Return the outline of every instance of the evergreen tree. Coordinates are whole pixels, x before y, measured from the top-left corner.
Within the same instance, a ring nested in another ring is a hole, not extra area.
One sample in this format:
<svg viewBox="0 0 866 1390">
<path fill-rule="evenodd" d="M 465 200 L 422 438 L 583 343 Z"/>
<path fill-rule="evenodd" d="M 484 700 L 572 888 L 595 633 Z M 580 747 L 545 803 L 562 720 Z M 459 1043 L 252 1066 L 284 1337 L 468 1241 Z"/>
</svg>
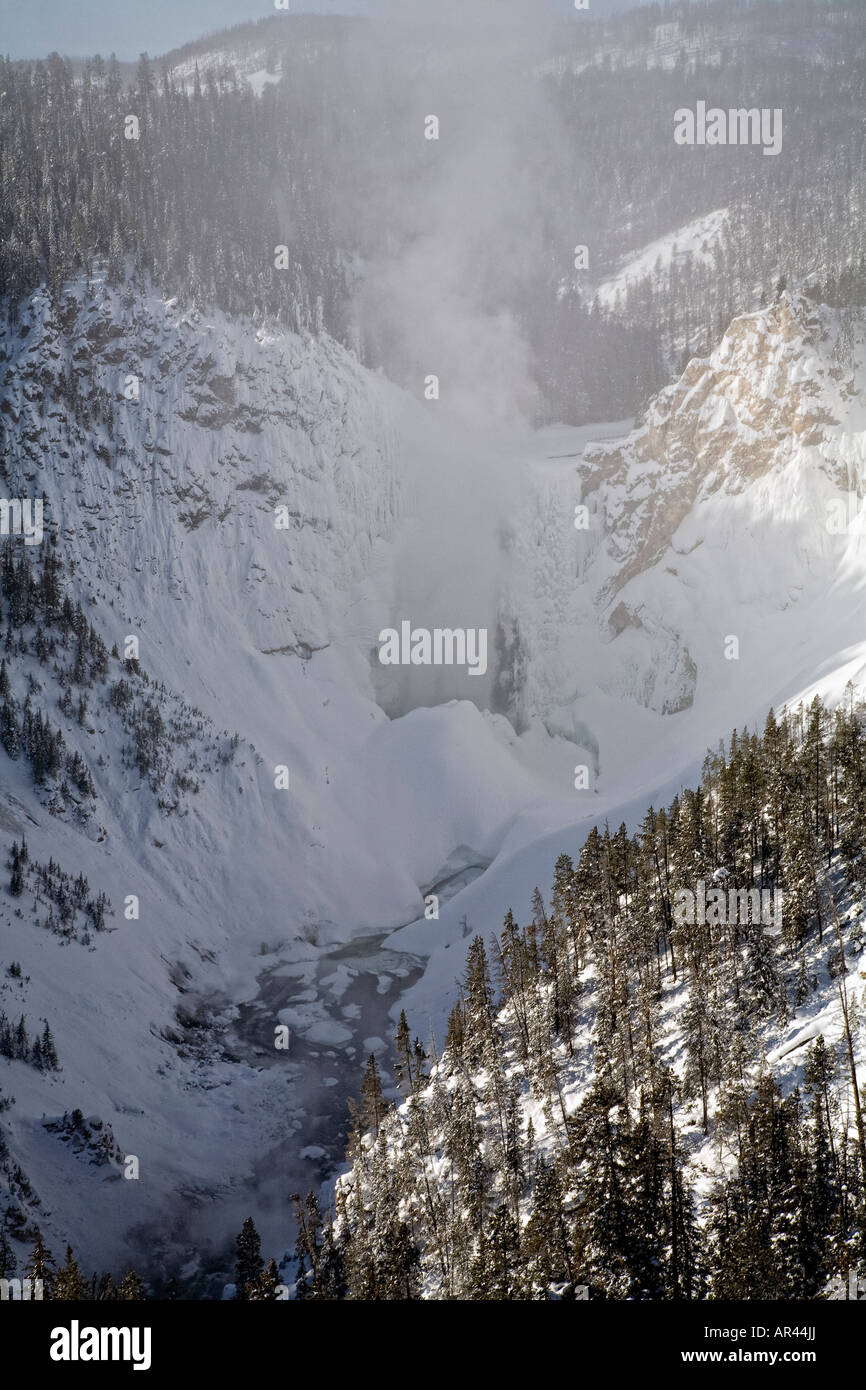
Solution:
<svg viewBox="0 0 866 1390">
<path fill-rule="evenodd" d="M 247 1217 L 244 1222 L 241 1231 L 236 1239 L 237 1255 L 235 1281 L 236 1290 L 235 1298 L 248 1302 L 259 1283 L 264 1267 L 264 1262 L 261 1255 L 261 1242 L 252 1217 Z"/>
<path fill-rule="evenodd" d="M 410 1033 L 404 1010 L 401 1010 L 395 1041 L 396 1053 L 396 1059 L 394 1071 L 395 1083 L 405 1096 L 411 1094 L 414 1085 L 413 1060 L 410 1038 Z"/>
<path fill-rule="evenodd" d="M 50 1027 L 46 1020 L 41 1039 L 41 1051 L 42 1065 L 45 1070 L 55 1071 L 59 1069 L 59 1060 Z"/>
<path fill-rule="evenodd" d="M 59 1269 L 53 1282 L 51 1297 L 58 1301 L 81 1301 L 88 1298 L 88 1285 L 73 1255 L 71 1246 L 67 1245 L 65 1264 Z"/>
<path fill-rule="evenodd" d="M 117 1293 L 117 1299 L 124 1301 L 143 1301 L 145 1297 L 142 1281 L 134 1269 L 130 1267 L 120 1284 Z"/>
<path fill-rule="evenodd" d="M 53 1292 L 55 1279 L 55 1265 L 52 1255 L 45 1245 L 41 1232 L 38 1225 L 35 1230 L 33 1247 L 25 1267 L 25 1276 L 33 1281 L 42 1280 L 43 1288 L 43 1298 L 48 1299 L 54 1296 Z"/>
<path fill-rule="evenodd" d="M 6 1234 L 5 1228 L 0 1225 L 0 1279 L 10 1277 L 14 1274 L 17 1264 L 16 1257 Z"/>
<path fill-rule="evenodd" d="M 378 1135 L 380 1124 L 387 1108 L 384 1096 L 377 1062 L 374 1054 L 369 1054 L 362 1083 L 360 1105 L 355 1111 L 362 1131 L 372 1130 L 374 1135 Z"/>
<path fill-rule="evenodd" d="M 272 1258 L 263 1270 L 248 1296 L 249 1301 L 273 1301 L 277 1299 L 280 1282 L 276 1261 Z"/>
<path fill-rule="evenodd" d="M 24 889 L 24 881 L 22 868 L 17 846 L 13 846 L 12 861 L 12 867 L 10 883 L 10 891 L 13 897 L 20 897 Z"/>
</svg>

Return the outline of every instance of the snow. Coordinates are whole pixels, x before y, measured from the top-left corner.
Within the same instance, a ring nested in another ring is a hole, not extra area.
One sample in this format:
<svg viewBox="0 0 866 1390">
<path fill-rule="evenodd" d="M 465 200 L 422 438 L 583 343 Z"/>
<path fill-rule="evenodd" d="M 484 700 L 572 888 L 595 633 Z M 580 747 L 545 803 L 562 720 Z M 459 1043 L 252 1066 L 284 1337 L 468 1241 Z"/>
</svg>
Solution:
<svg viewBox="0 0 866 1390">
<path fill-rule="evenodd" d="M 713 252 L 721 237 L 728 218 L 728 209 L 722 207 L 704 215 L 653 241 L 626 260 L 616 273 L 601 283 L 595 291 L 601 305 L 607 309 L 616 309 L 618 300 L 625 297 L 628 288 L 644 280 L 654 280 L 660 273 L 669 271 L 673 263 L 681 264 L 690 258 L 699 263 L 711 263 Z"/>
<path fill-rule="evenodd" d="M 193 57 L 180 59 L 169 65 L 169 71 L 176 82 L 183 85 L 188 91 L 192 90 L 197 68 L 201 83 L 204 84 L 209 73 L 218 78 L 230 71 L 247 83 L 256 97 L 260 97 L 267 86 L 279 82 L 283 74 L 269 69 L 267 48 L 247 46 L 243 50 L 230 47 L 219 47 L 198 53 Z"/>
<path fill-rule="evenodd" d="M 281 74 L 267 71 L 263 68 L 246 74 L 246 80 L 254 92 L 257 97 L 260 97 L 266 86 L 274 83 L 278 83 L 281 79 Z"/>
<path fill-rule="evenodd" d="M 9 840 L 26 832 L 33 859 L 54 858 L 109 894 L 116 913 L 92 950 L 65 944 L 3 906 L 4 960 L 22 961 L 28 1019 L 50 1018 L 64 1070 L 54 1076 L 2 1061 L 10 1146 L 40 1195 L 52 1244 L 70 1239 L 86 1263 L 118 1266 L 138 1239 L 144 1256 L 228 1243 L 255 1201 L 266 1246 L 285 1238 L 285 1184 L 334 1171 L 336 1136 L 280 1160 L 287 1135 L 309 1140 L 310 1117 L 371 1049 L 384 1058 L 401 1007 L 421 1039 L 442 1041 L 468 932 L 498 933 L 507 907 L 525 920 L 535 884 L 546 890 L 559 852 L 576 853 L 592 824 L 637 821 L 698 776 L 706 747 L 779 705 L 820 694 L 833 701 L 866 672 L 862 617 L 866 558 L 861 527 L 837 537 L 826 529 L 826 502 L 865 487 L 866 404 L 862 323 L 849 370 L 830 369 L 839 324 L 832 313 L 792 299 L 735 322 L 715 353 L 657 398 L 645 420 L 477 438 L 362 368 L 343 348 L 141 297 L 131 314 L 111 290 L 78 288 L 71 348 L 91 354 L 96 381 L 113 395 L 130 361 L 144 384 L 140 404 L 119 403 L 115 439 L 98 426 L 86 441 L 27 399 L 34 375 L 57 370 L 59 336 L 45 295 L 33 296 L 25 341 L 7 334 L 7 392 L 24 440 L 9 467 L 62 502 L 63 551 L 107 643 L 140 634 L 144 668 L 241 740 L 234 763 L 214 769 L 177 815 L 166 818 L 121 767 L 118 747 L 100 733 L 108 764 L 94 767 L 95 736 L 71 727 L 68 741 L 91 755 L 101 839 L 45 812 L 22 767 L 0 754 L 0 821 Z M 519 633 L 523 670 L 506 715 L 493 673 L 482 693 L 426 670 L 388 688 L 371 657 L 380 628 L 437 612 L 453 623 L 478 574 L 492 575 L 484 621 Z M 141 1180 L 95 1185 L 92 1171 L 70 1165 L 40 1121 L 78 1106 L 110 1123 L 123 1152 L 140 1156 Z M 225 1037 L 248 1006 L 250 1050 L 201 1056 L 168 1040 L 177 1006 L 207 1003 Z M 697 253 L 723 226 L 722 210 L 622 269 L 626 280 L 688 243 Z M 768 1048 L 774 1066 L 802 1048 L 814 1018 Z M 435 515 L 435 544 L 420 550 L 436 487 L 450 503 Z M 130 892 L 141 896 L 141 920 L 127 923 L 119 909 Z M 289 1051 L 274 1055 L 274 1023 L 291 1027 Z M 288 504 L 293 528 L 276 531 L 273 507 Z M 574 506 L 590 506 L 590 531 L 574 530 Z M 169 972 L 180 962 L 191 974 L 182 997 Z M 465 483 L 475 462 L 484 481 L 476 500 Z M 290 791 L 274 788 L 276 765 L 290 766 Z M 439 894 L 439 918 L 424 917 L 427 892 Z M 575 790 L 575 766 L 589 767 L 589 788 Z M 448 508 L 454 497 L 469 509 L 462 526 Z M 739 659 L 724 659 L 729 634 L 739 637 Z M 339 1054 L 310 1062 L 310 1045 Z"/>
</svg>

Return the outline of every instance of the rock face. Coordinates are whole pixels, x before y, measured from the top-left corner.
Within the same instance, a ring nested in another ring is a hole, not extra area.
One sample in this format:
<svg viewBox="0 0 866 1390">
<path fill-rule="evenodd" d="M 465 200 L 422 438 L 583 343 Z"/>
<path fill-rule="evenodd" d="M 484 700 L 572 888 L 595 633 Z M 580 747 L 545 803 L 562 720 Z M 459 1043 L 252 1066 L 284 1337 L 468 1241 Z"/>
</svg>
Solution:
<svg viewBox="0 0 866 1390">
<path fill-rule="evenodd" d="M 400 503 L 383 388 L 335 343 L 266 333 L 216 315 L 183 314 L 172 301 L 77 288 L 55 306 L 45 293 L 34 296 L 19 325 L 7 328 L 1 345 L 5 370 L 3 432 L 7 482 L 44 490 L 65 551 L 87 566 L 88 580 L 99 597 L 133 603 L 142 618 L 172 613 L 177 599 L 200 602 L 202 570 L 208 568 L 208 600 L 224 621 L 241 621 L 259 649 L 317 648 L 339 636 L 339 605 L 370 568 L 376 543 L 388 535 Z M 276 528 L 275 507 L 284 507 L 281 530 Z"/>
<path fill-rule="evenodd" d="M 682 522 L 700 500 L 714 492 L 736 493 L 779 468 L 797 447 L 818 446 L 840 422 L 831 405 L 844 414 L 842 401 L 835 401 L 829 361 L 823 360 L 809 334 L 817 332 L 825 349 L 831 345 L 831 324 L 802 300 L 795 306 L 785 297 L 766 312 L 735 319 L 719 347 L 708 359 L 692 359 L 678 381 L 652 403 L 643 427 L 623 445 L 591 456 L 586 491 L 603 492 L 616 522 L 617 572 L 610 582 L 613 593 L 664 556 Z"/>
<path fill-rule="evenodd" d="M 520 560 L 532 572 L 538 609 L 532 622 L 525 602 L 515 599 L 515 609 L 527 647 L 522 712 L 563 733 L 583 718 L 580 702 L 597 690 L 667 715 L 688 709 L 708 685 L 716 689 L 744 670 L 723 659 L 725 637 L 740 637 L 740 663 L 749 659 L 748 638 L 761 630 L 765 659 L 771 661 L 774 631 L 789 651 L 806 639 L 801 625 L 812 604 L 827 604 L 836 622 L 847 623 L 849 608 L 845 594 L 852 567 L 863 570 L 858 521 L 837 535 L 827 521 L 848 493 L 863 494 L 865 357 L 863 320 L 816 304 L 801 296 L 784 296 L 762 311 L 736 319 L 708 359 L 692 359 L 679 379 L 652 401 L 640 426 L 624 439 L 588 447 L 580 464 L 542 470 L 534 517 L 521 529 Z M 573 530 L 574 502 L 583 503 L 589 514 L 585 529 Z M 545 659 L 536 659 L 546 633 Z M 565 692 L 575 692 L 577 699 L 563 704 Z"/>
<path fill-rule="evenodd" d="M 448 909 L 459 923 L 463 893 L 485 900 L 495 927 L 517 886 L 514 855 L 589 813 L 574 802 L 574 764 L 588 767 L 594 814 L 606 814 L 660 775 L 673 776 L 720 736 L 828 670 L 858 669 L 864 565 L 858 508 L 864 473 L 864 324 L 794 297 L 734 322 L 710 358 L 692 362 L 629 436 L 583 449 L 592 431 L 517 440 L 500 488 L 495 449 L 458 530 L 452 508 L 478 459 L 424 409 L 335 344 L 184 311 L 157 296 L 78 283 L 54 298 L 42 290 L 0 334 L 0 417 L 7 498 L 43 497 L 66 589 L 105 644 L 105 661 L 81 715 L 67 697 L 75 643 L 46 658 L 4 646 L 14 698 L 48 717 L 94 778 L 81 815 L 33 781 L 25 762 L 0 751 L 2 858 L 26 835 L 31 860 L 20 896 L 0 892 L 4 947 L 0 1007 L 34 1037 L 49 1018 L 61 1065 L 57 1072 L 3 1059 L 5 1162 L 27 1175 L 32 1195 L 15 1197 L 14 1230 L 37 1220 L 58 1251 L 70 1238 L 86 1263 L 101 1267 L 230 1240 L 257 1190 L 269 1245 L 284 1237 L 285 1172 L 302 1187 L 312 1087 L 300 1054 L 272 1060 L 274 1023 L 260 982 L 276 979 L 315 1068 L 349 1074 L 367 1037 L 391 1035 L 390 1019 L 358 1018 L 342 1000 L 343 974 L 324 959 L 350 939 L 417 920 L 446 947 L 445 918 L 424 920 L 424 890 L 467 871 Z M 491 680 L 465 700 L 442 672 L 417 672 L 393 720 L 372 656 L 379 631 L 408 619 L 432 626 L 490 626 Z M 80 1109 L 112 1131 L 112 1158 L 137 1157 L 141 1180 L 105 1182 L 40 1120 Z M 147 686 L 118 690 L 128 638 L 135 637 Z M 46 909 L 60 913 L 81 874 L 81 919 L 45 929 Z M 382 1001 L 396 1001 L 407 963 L 388 974 L 376 948 Z M 160 761 L 162 785 L 139 773 L 135 747 Z M 843 501 L 845 527 L 828 528 L 828 504 Z M 480 615 L 461 606 L 483 578 Z"/>
<path fill-rule="evenodd" d="M 412 405 L 333 342 L 273 334 L 214 315 L 183 314 L 172 301 L 77 288 L 56 304 L 40 293 L 3 339 L 4 399 L 1 420 L 9 488 L 44 492 L 66 552 L 85 568 L 89 590 L 161 646 L 161 676 L 196 698 L 214 691 L 226 674 L 219 651 L 196 654 L 197 692 L 174 635 L 179 621 L 216 622 L 224 637 L 274 657 L 331 651 L 347 681 L 373 694 L 366 668 L 379 628 L 401 618 L 397 528 L 418 499 L 404 441 L 419 425 Z M 773 610 L 832 582 L 844 548 L 826 532 L 827 505 L 837 490 L 857 492 L 862 464 L 862 325 L 798 296 L 784 296 L 765 310 L 735 320 L 710 358 L 691 360 L 680 379 L 654 399 L 639 429 L 615 443 L 589 446 L 581 463 L 526 469 L 501 539 L 501 588 L 491 611 L 499 669 L 495 690 L 482 696 L 522 729 L 538 719 L 548 730 L 573 736 L 573 701 L 596 689 L 668 714 L 690 707 L 706 665 L 698 658 L 713 608 L 712 593 L 695 594 L 706 555 L 713 554 L 715 596 L 733 596 L 760 526 L 760 560 Z M 807 581 L 790 566 L 799 546 L 808 551 Z M 588 529 L 573 528 L 576 501 L 590 509 Z"/>
<path fill-rule="evenodd" d="M 392 422 L 406 406 L 335 343 L 270 333 L 217 316 L 186 314 L 157 297 L 77 284 L 55 299 L 40 291 L 0 336 L 4 496 L 45 498 L 46 544 L 62 563 L 62 584 L 104 643 L 80 719 L 64 672 L 75 663 L 75 637 L 37 660 L 34 625 L 24 626 L 28 649 L 5 649 L 12 696 L 61 730 L 70 756 L 83 756 L 93 780 L 92 796 L 35 786 L 27 760 L 0 752 L 1 859 L 25 836 L 31 857 L 17 900 L 2 890 L 3 967 L 20 966 L 13 980 L 0 977 L 0 1006 L 14 1004 L 32 1038 L 49 1017 L 61 1063 L 56 1071 L 3 1059 L 2 1097 L 16 1096 L 0 1122 L 0 1170 L 26 1173 L 28 1186 L 10 1187 L 10 1221 L 26 1246 L 28 1223 L 38 1222 L 56 1251 L 70 1239 L 88 1266 L 155 1265 L 191 1244 L 222 1246 L 235 1224 L 232 1194 L 291 1173 L 298 1184 L 312 1175 L 265 1156 L 296 1129 L 308 1089 L 295 1056 L 265 1074 L 253 1054 L 237 1054 L 226 1042 L 235 1002 L 255 998 L 257 974 L 278 962 L 298 974 L 331 941 L 363 925 L 394 924 L 392 875 L 374 858 L 375 826 L 363 846 L 349 831 L 369 793 L 364 772 L 348 766 L 372 731 L 388 723 L 369 695 L 366 632 L 390 615 L 376 582 L 401 503 Z M 117 1155 L 136 1157 L 140 1178 L 109 1183 L 40 1117 L 80 1108 L 116 1136 Z M 421 894 L 404 868 L 397 894 L 401 910 Z M 273 1019 L 266 1016 L 257 1048 L 273 1051 Z M 122 667 L 129 638 L 137 643 L 134 671 Z M 277 791 L 279 766 L 289 770 L 291 795 Z M 151 768 L 142 776 L 135 749 L 146 749 Z M 348 1043 L 339 1060 L 352 1070 Z"/>
</svg>

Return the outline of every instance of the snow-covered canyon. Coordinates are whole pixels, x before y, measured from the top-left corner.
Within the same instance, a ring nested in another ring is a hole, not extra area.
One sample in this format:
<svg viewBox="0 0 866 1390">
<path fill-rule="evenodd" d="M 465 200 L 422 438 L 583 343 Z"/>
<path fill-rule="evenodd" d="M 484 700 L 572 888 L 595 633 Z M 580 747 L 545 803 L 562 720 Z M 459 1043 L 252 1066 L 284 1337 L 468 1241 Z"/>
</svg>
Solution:
<svg viewBox="0 0 866 1390">
<path fill-rule="evenodd" d="M 76 284 L 55 302 L 42 290 L 2 339 L 6 476 L 21 497 L 44 494 L 72 592 L 109 648 L 135 636 L 146 673 L 200 713 L 202 741 L 214 730 L 240 736 L 231 760 L 204 759 L 198 786 L 171 814 L 129 765 L 98 703 L 83 724 L 60 717 L 52 681 L 32 666 L 52 718 L 91 766 L 98 797 L 83 823 L 52 814 L 21 765 L 0 752 L 4 841 L 26 837 L 32 859 L 53 858 L 111 898 L 110 930 L 87 948 L 39 929 L 26 895 L 17 912 L 3 899 L 4 960 L 20 961 L 26 984 L 4 982 L 0 1007 L 51 1020 L 63 1069 L 55 1075 L 12 1063 L 15 1106 L 7 1115 L 11 1149 L 40 1201 L 38 1220 L 56 1245 L 70 1238 L 90 1264 L 109 1265 L 137 1245 L 143 1267 L 209 1246 L 215 1271 L 255 1192 L 261 1235 L 274 1250 L 286 1239 L 288 1194 L 335 1171 L 348 1079 L 391 1035 L 399 1009 L 440 1042 L 468 931 L 497 931 L 508 906 L 522 913 L 562 849 L 575 854 L 591 824 L 629 822 L 697 775 L 707 746 L 787 700 L 840 693 L 866 666 L 860 606 L 866 568 L 861 509 L 866 433 L 864 322 L 792 295 L 734 322 L 709 359 L 693 361 L 631 433 L 629 420 L 583 429 L 482 426 L 397 389 L 329 339 L 303 339 L 213 314 L 186 313 L 161 297 Z M 407 619 L 418 627 L 487 628 L 491 661 L 483 681 L 449 667 L 383 668 L 377 659 L 378 633 Z M 140 1158 L 137 1182 L 64 1148 L 42 1122 L 77 1108 L 111 1126 L 122 1153 Z M 273 1048 L 278 1025 L 290 1028 L 288 1050 Z M 129 894 L 140 899 L 139 918 L 123 917 Z"/>
</svg>

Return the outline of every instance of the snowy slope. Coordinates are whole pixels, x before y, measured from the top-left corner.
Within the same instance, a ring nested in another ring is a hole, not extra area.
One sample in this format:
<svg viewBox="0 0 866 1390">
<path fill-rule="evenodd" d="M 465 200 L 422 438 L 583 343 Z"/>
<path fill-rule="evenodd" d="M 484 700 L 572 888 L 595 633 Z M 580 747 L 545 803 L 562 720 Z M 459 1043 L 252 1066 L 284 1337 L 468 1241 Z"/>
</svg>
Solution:
<svg viewBox="0 0 866 1390">
<path fill-rule="evenodd" d="M 681 379 L 656 398 L 640 427 L 622 441 L 590 447 L 581 460 L 551 460 L 540 469 L 527 523 L 515 525 L 515 550 L 527 578 L 514 608 L 527 642 L 521 711 L 559 733 L 586 727 L 598 746 L 601 781 L 616 780 L 625 761 L 633 777 L 635 753 L 605 723 L 604 706 L 621 700 L 663 717 L 681 747 L 694 729 L 695 747 L 716 729 L 792 694 L 824 663 L 842 664 L 846 650 L 860 641 L 859 596 L 863 580 L 862 516 L 856 498 L 862 491 L 866 413 L 863 325 L 800 299 L 783 298 L 769 309 L 737 319 L 709 359 L 691 361 Z M 834 533 L 835 507 L 849 507 L 848 493 L 855 494 L 850 528 Z M 574 507 L 587 507 L 586 529 L 574 530 Z M 736 658 L 728 637 L 739 639 Z"/>
<path fill-rule="evenodd" d="M 338 46 L 357 21 L 342 15 L 295 14 L 283 11 L 258 20 L 236 25 L 164 55 L 162 61 L 173 81 L 192 91 L 196 72 L 203 87 L 209 82 L 239 82 L 248 86 L 259 97 L 267 87 L 282 79 L 282 53 L 292 50 L 293 55 L 302 54 L 306 61 L 312 61 L 324 52 Z"/>
<path fill-rule="evenodd" d="M 415 985 L 408 1002 L 440 1037 L 458 968 L 450 957 L 464 914 L 482 934 L 499 930 L 506 906 L 526 916 L 534 885 L 545 886 L 561 849 L 575 854 L 591 824 L 636 824 L 649 804 L 659 805 L 699 779 L 704 753 L 734 728 L 762 723 L 768 707 L 821 695 L 833 704 L 850 681 L 862 687 L 866 668 L 861 611 L 866 569 L 862 503 L 866 432 L 863 322 L 787 296 L 766 310 L 736 320 L 710 358 L 691 362 L 680 380 L 658 396 L 640 427 L 622 440 L 568 453 L 569 430 L 554 432 L 533 468 L 534 488 L 514 526 L 515 574 L 510 599 L 522 641 L 524 675 L 519 702 L 521 724 L 578 741 L 593 754 L 588 789 L 572 791 L 571 825 L 561 819 L 564 802 L 548 802 L 518 816 L 498 861 L 445 909 L 427 975 Z M 430 949 L 429 923 L 420 922 L 396 934 L 395 943 L 413 950 Z M 588 507 L 589 529 L 574 530 L 574 506 Z M 835 522 L 840 506 L 851 521 L 840 534 Z M 572 768 L 561 767 L 563 790 Z"/>
<path fill-rule="evenodd" d="M 857 609 L 866 572 L 859 535 L 827 531 L 827 503 L 861 487 L 864 432 L 863 327 L 795 296 L 735 322 L 710 359 L 693 362 L 625 439 L 619 430 L 480 433 L 390 386 L 329 340 L 305 340 L 215 315 L 188 314 L 156 297 L 75 286 L 58 305 L 41 292 L 2 340 L 7 486 L 12 496 L 44 492 L 73 588 L 109 647 L 137 634 L 146 671 L 203 713 L 202 745 L 238 731 L 235 759 L 214 765 L 172 816 L 131 779 L 106 720 L 67 735 L 95 764 L 96 810 L 84 828 L 49 814 L 22 767 L 0 752 L 4 850 L 25 832 L 33 859 L 54 858 L 109 895 L 115 912 L 92 950 L 41 930 L 3 896 L 3 964 L 20 960 L 27 985 L 3 980 L 0 1008 L 50 1020 L 64 1069 L 56 1075 L 4 1060 L 0 1084 L 17 1102 L 3 1117 L 11 1149 L 42 1203 L 38 1216 L 57 1248 L 68 1236 L 89 1264 L 183 1258 L 194 1244 L 219 1252 L 255 1201 L 268 1246 L 286 1239 L 285 1193 L 328 1173 L 340 1152 L 337 1115 L 363 1050 L 380 1046 L 400 1005 L 440 1033 L 461 964 L 464 915 L 475 930 L 497 930 L 509 904 L 520 914 L 563 847 L 573 852 L 596 819 L 629 819 L 694 775 L 708 743 L 814 686 L 837 693 L 866 666 Z M 494 668 L 483 683 L 435 670 L 384 674 L 374 655 L 379 630 L 401 621 L 490 626 Z M 121 1151 L 141 1159 L 138 1183 L 71 1155 L 41 1121 L 77 1107 L 110 1125 Z M 423 894 L 441 884 L 439 919 L 423 918 Z M 274 1026 L 291 1027 L 293 1048 L 275 1058 Z M 138 923 L 121 916 L 128 893 L 143 903 Z M 290 768 L 289 792 L 274 788 L 276 766 Z M 587 765 L 589 787 L 575 790 L 574 767 Z M 588 529 L 573 526 L 578 505 L 588 507 Z M 725 659 L 728 637 L 739 638 L 739 659 Z M 324 1087 L 340 1100 L 324 1115 Z M 134 374 L 140 399 L 123 396 Z"/>
<path fill-rule="evenodd" d="M 549 67 L 579 74 L 593 67 L 616 70 L 631 68 L 669 72 L 698 65 L 715 68 L 743 61 L 744 56 L 758 53 L 808 54 L 811 61 L 823 62 L 843 52 L 844 40 L 831 21 L 826 23 L 819 9 L 802 17 L 796 25 L 772 27 L 760 13 L 757 24 L 747 11 L 718 12 L 705 22 L 697 7 L 691 6 L 686 17 L 681 6 L 679 15 L 672 13 L 657 24 L 651 14 L 632 15 L 597 25 L 589 34 L 589 41 L 570 56 L 559 56 Z"/>
<path fill-rule="evenodd" d="M 0 753 L 6 848 L 25 833 L 33 862 L 54 859 L 108 895 L 113 910 L 92 951 L 44 932 L 4 900 L 4 963 L 20 962 L 27 985 L 4 984 L 1 1007 L 51 1022 L 63 1071 L 47 1076 L 15 1061 L 2 1085 L 17 1101 L 7 1118 L 10 1148 L 42 1204 L 28 1211 L 58 1248 L 71 1238 L 87 1264 L 116 1264 L 131 1251 L 139 1263 L 180 1258 L 190 1246 L 222 1245 L 243 1218 L 253 1187 L 266 1207 L 273 1189 L 272 1244 L 285 1238 L 284 1189 L 311 1180 L 308 1132 L 285 1144 L 319 1098 L 307 1072 L 321 1043 L 341 1074 L 340 1110 L 348 1083 L 342 1073 L 376 1025 L 334 985 L 324 990 L 327 1006 L 297 998 L 342 939 L 400 925 L 423 907 L 422 888 L 493 859 L 518 806 L 539 798 L 548 782 L 507 721 L 464 701 L 414 710 L 392 723 L 376 701 L 371 655 L 379 628 L 403 615 L 394 587 L 416 569 L 419 537 L 410 529 L 394 539 L 404 509 L 430 493 L 431 449 L 453 460 L 456 488 L 467 450 L 408 399 L 362 369 L 339 347 L 183 313 L 155 296 L 131 300 L 79 285 L 57 306 L 38 293 L 3 342 L 7 488 L 12 496 L 43 492 L 71 585 L 109 648 L 137 636 L 143 669 L 204 712 L 201 750 L 237 730 L 241 743 L 232 762 L 217 765 L 175 815 L 168 815 L 122 760 L 120 738 L 100 706 L 90 734 L 63 720 L 63 733 L 93 769 L 98 800 L 86 826 L 66 825 L 46 811 L 23 766 Z M 132 1183 L 85 1160 L 75 1163 L 41 1123 L 77 1107 L 111 1125 L 122 1151 L 140 1158 L 141 1178 Z M 287 980 L 286 990 L 235 1037 L 236 1004 L 258 999 L 262 972 Z M 295 1042 L 280 1067 L 271 1067 L 276 1023 L 289 1023 Z M 128 923 L 120 914 L 129 893 L 140 898 L 141 920 Z M 59 689 L 49 681 L 43 693 L 55 720 Z M 275 789 L 274 770 L 289 768 L 289 792 Z M 418 593 L 410 617 L 437 597 Z M 394 957 L 392 978 L 407 971 Z"/>
<path fill-rule="evenodd" d="M 621 306 L 629 289 L 647 280 L 657 288 L 661 274 L 669 271 L 674 264 L 679 266 L 690 260 L 706 264 L 711 262 L 713 249 L 721 236 L 728 217 L 727 209 L 717 209 L 655 240 L 628 258 L 615 274 L 602 282 L 594 292 L 603 308 L 613 310 Z"/>
</svg>

